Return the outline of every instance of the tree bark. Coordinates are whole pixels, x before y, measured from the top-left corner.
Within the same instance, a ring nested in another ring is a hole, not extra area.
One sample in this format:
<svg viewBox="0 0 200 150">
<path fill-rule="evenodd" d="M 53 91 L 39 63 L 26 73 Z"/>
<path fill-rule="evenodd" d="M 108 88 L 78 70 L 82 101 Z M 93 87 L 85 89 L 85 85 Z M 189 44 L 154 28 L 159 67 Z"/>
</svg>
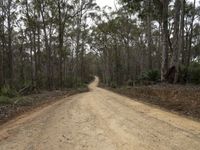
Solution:
<svg viewBox="0 0 200 150">
<path fill-rule="evenodd" d="M 13 87 L 13 56 L 12 41 L 12 33 L 11 18 L 11 10 L 12 0 L 8 0 L 8 8 L 7 17 L 8 33 L 8 83 L 11 88 Z"/>
<path fill-rule="evenodd" d="M 168 10 L 169 0 L 163 0 L 162 2 L 163 6 L 162 15 L 162 20 L 163 24 L 162 26 L 163 30 L 162 28 L 163 39 L 162 37 L 163 42 L 161 43 L 163 43 L 162 50 L 162 56 L 161 71 L 161 80 L 164 81 L 166 80 L 166 77 L 165 76 L 167 72 L 168 68 Z"/>
<path fill-rule="evenodd" d="M 0 28 L 1 44 L 0 49 L 1 53 L 0 58 L 0 88 L 5 84 L 4 75 L 5 74 L 4 69 L 4 63 L 5 47 L 5 35 L 4 31 L 5 33 L 4 28 L 4 19 L 2 19 L 0 23 Z M 5 16 L 5 12 L 3 7 L 4 3 L 4 1 L 2 0 L 0 3 L 1 13 L 1 17 L 4 18 Z"/>
<path fill-rule="evenodd" d="M 194 0 L 192 14 L 192 19 L 190 25 L 190 33 L 188 41 L 187 59 L 186 66 L 189 67 L 191 59 L 191 54 L 192 42 L 193 34 L 194 26 L 195 12 L 196 0 Z"/>
<path fill-rule="evenodd" d="M 179 38 L 180 38 L 179 36 L 179 32 L 180 18 L 180 14 L 181 4 L 180 0 L 176 0 L 175 2 L 175 6 L 174 11 L 175 9 L 174 20 L 174 26 L 173 41 L 173 50 L 171 63 L 170 68 L 175 67 L 175 70 L 174 79 L 173 83 L 177 83 L 178 79 L 179 69 L 180 54 L 179 49 L 180 51 L 179 45 L 179 41 L 180 43 Z"/>
<path fill-rule="evenodd" d="M 182 0 L 181 3 L 181 17 L 180 30 L 180 34 L 179 38 L 180 36 L 179 48 L 179 52 L 183 53 L 182 54 L 182 64 L 184 64 L 185 50 L 185 44 L 184 37 L 185 37 L 184 33 L 184 29 L 185 25 L 184 26 L 185 20 L 184 22 L 185 14 L 185 0 Z"/>
<path fill-rule="evenodd" d="M 47 79 L 47 85 L 48 89 L 51 89 L 51 50 L 49 46 L 49 44 L 46 28 L 46 24 L 44 16 L 45 8 L 44 4 L 41 4 L 40 13 L 42 18 L 43 30 L 44 34 L 45 46 L 47 57 L 47 65 L 46 63 L 47 67 L 47 73 L 46 71 Z"/>
<path fill-rule="evenodd" d="M 41 61 L 41 51 L 40 44 L 41 46 L 40 41 L 40 33 L 41 35 L 40 29 L 40 25 L 38 22 L 37 29 L 37 60 L 38 64 L 37 65 L 38 71 L 37 86 L 39 86 L 40 88 L 41 84 L 41 80 L 40 82 L 41 78 L 41 70 L 42 72 L 41 68 L 41 64 L 42 66 Z M 38 19 L 40 15 L 39 16 L 39 11 L 38 14 Z"/>
<path fill-rule="evenodd" d="M 151 24 L 152 18 L 151 10 L 152 4 L 151 0 L 148 0 L 147 4 L 148 3 L 147 9 L 148 7 L 147 11 L 148 9 L 147 22 L 147 34 L 148 48 L 147 47 L 148 51 L 148 69 L 151 70 L 152 70 L 152 28 Z"/>
<path fill-rule="evenodd" d="M 62 68 L 63 64 L 63 55 L 62 57 L 63 49 L 63 31 L 64 33 L 63 28 L 63 24 L 61 14 L 62 16 L 61 11 L 61 7 L 60 0 L 58 0 L 58 4 L 57 2 L 58 7 L 59 21 L 59 36 L 58 34 L 59 38 L 58 36 L 59 42 L 59 82 L 61 89 L 63 86 L 63 66 Z"/>
</svg>

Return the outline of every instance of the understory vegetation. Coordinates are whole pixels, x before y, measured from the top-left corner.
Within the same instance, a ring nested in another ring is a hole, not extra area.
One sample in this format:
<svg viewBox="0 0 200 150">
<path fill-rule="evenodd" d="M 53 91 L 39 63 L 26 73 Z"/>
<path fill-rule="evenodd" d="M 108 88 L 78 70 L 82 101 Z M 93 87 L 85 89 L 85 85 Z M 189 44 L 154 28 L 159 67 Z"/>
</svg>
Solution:
<svg viewBox="0 0 200 150">
<path fill-rule="evenodd" d="M 0 124 L 4 123 L 9 120 L 25 112 L 27 112 L 37 108 L 38 107 L 42 107 L 58 101 L 61 100 L 66 97 L 69 96 L 80 93 L 84 92 L 88 92 L 90 90 L 86 87 L 82 87 L 80 88 L 63 90 L 45 91 L 40 91 L 40 93 L 28 95 L 29 96 L 21 96 L 19 95 L 11 98 L 6 96 L 0 96 Z"/>
<path fill-rule="evenodd" d="M 200 90 L 199 86 L 189 85 L 185 86 L 179 85 L 165 84 L 161 83 L 163 84 L 149 85 L 144 85 L 129 87 L 131 86 L 123 86 L 114 88 L 106 87 L 107 89 L 117 93 L 131 98 L 137 101 L 144 102 L 144 103 L 153 105 L 160 108 L 164 108 L 166 110 L 170 111 L 175 112 L 182 115 L 187 116 L 198 119 L 200 119 Z"/>
</svg>

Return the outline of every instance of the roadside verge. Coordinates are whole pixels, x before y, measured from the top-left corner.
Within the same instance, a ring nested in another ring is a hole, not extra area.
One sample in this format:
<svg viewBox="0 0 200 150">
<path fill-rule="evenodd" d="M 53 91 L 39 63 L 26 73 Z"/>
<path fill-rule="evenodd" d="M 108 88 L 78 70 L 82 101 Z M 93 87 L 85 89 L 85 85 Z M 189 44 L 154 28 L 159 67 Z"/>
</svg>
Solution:
<svg viewBox="0 0 200 150">
<path fill-rule="evenodd" d="M 39 94 L 34 94 L 26 96 L 15 97 L 15 98 L 10 99 L 8 103 L 0 103 L 0 125 L 1 125 L 14 118 L 25 113 L 30 111 L 39 107 L 44 107 L 51 104 L 70 96 L 73 95 L 80 93 L 86 92 L 90 91 L 88 87 L 84 87 L 82 88 L 74 89 L 70 89 L 63 91 L 59 90 L 53 91 L 44 91 Z"/>
<path fill-rule="evenodd" d="M 113 88 L 102 86 L 101 87 L 114 92 L 134 99 L 134 100 L 142 102 L 148 104 L 154 105 L 158 107 L 163 108 L 170 111 L 195 119 L 200 120 L 200 87 L 191 86 L 171 85 L 166 84 L 160 85 L 143 86 L 133 87 L 127 87 Z"/>
</svg>

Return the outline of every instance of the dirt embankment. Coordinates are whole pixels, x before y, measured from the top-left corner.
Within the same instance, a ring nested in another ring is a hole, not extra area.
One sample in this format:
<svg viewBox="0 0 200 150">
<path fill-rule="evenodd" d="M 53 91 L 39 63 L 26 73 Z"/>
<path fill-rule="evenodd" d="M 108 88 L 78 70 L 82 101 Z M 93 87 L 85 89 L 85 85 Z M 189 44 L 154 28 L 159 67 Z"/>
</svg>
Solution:
<svg viewBox="0 0 200 150">
<path fill-rule="evenodd" d="M 64 98 L 75 94 L 89 91 L 90 90 L 86 87 L 84 88 L 74 89 L 70 89 L 62 91 L 58 90 L 54 91 L 44 91 L 39 94 L 33 94 L 31 95 L 18 97 L 10 99 L 10 103 L 4 104 L 6 103 L 0 103 L 0 124 L 2 124 L 15 117 L 21 114 L 31 110 L 38 107 L 43 107 L 47 105 L 55 102 Z"/>
<path fill-rule="evenodd" d="M 145 86 L 131 87 L 111 88 L 106 88 L 108 89 L 115 92 L 132 98 L 136 98 L 140 101 L 142 101 L 146 103 L 150 103 L 164 108 L 168 110 L 174 111 L 187 116 L 195 118 L 200 119 L 200 87 L 192 86 L 171 85 L 165 84 L 159 84 L 161 85 Z"/>
</svg>

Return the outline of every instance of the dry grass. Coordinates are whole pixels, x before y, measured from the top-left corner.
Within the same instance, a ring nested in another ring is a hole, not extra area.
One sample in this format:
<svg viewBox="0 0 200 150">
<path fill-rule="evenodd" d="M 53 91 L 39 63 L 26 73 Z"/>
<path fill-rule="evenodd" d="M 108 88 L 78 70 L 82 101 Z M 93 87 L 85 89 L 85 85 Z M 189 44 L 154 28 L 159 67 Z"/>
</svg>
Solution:
<svg viewBox="0 0 200 150">
<path fill-rule="evenodd" d="M 152 104 L 162 107 L 168 110 L 177 112 L 180 114 L 186 115 L 195 118 L 200 119 L 200 87 L 194 86 L 171 85 L 165 84 L 160 84 L 158 85 L 149 86 L 129 87 L 113 88 L 109 88 L 109 90 L 125 95 L 132 98 L 136 98 L 140 101 L 146 102 Z"/>
<path fill-rule="evenodd" d="M 35 94 L 27 96 L 18 97 L 7 100 L 3 97 L 2 98 L 0 105 L 0 124 L 2 124 L 15 117 L 23 113 L 31 110 L 37 107 L 39 107 L 43 105 L 47 105 L 55 102 L 64 98 L 65 97 L 79 93 L 86 92 L 90 90 L 86 87 L 82 88 L 76 89 L 71 89 L 63 91 L 58 90 L 56 91 L 44 91 L 39 94 Z"/>
</svg>

